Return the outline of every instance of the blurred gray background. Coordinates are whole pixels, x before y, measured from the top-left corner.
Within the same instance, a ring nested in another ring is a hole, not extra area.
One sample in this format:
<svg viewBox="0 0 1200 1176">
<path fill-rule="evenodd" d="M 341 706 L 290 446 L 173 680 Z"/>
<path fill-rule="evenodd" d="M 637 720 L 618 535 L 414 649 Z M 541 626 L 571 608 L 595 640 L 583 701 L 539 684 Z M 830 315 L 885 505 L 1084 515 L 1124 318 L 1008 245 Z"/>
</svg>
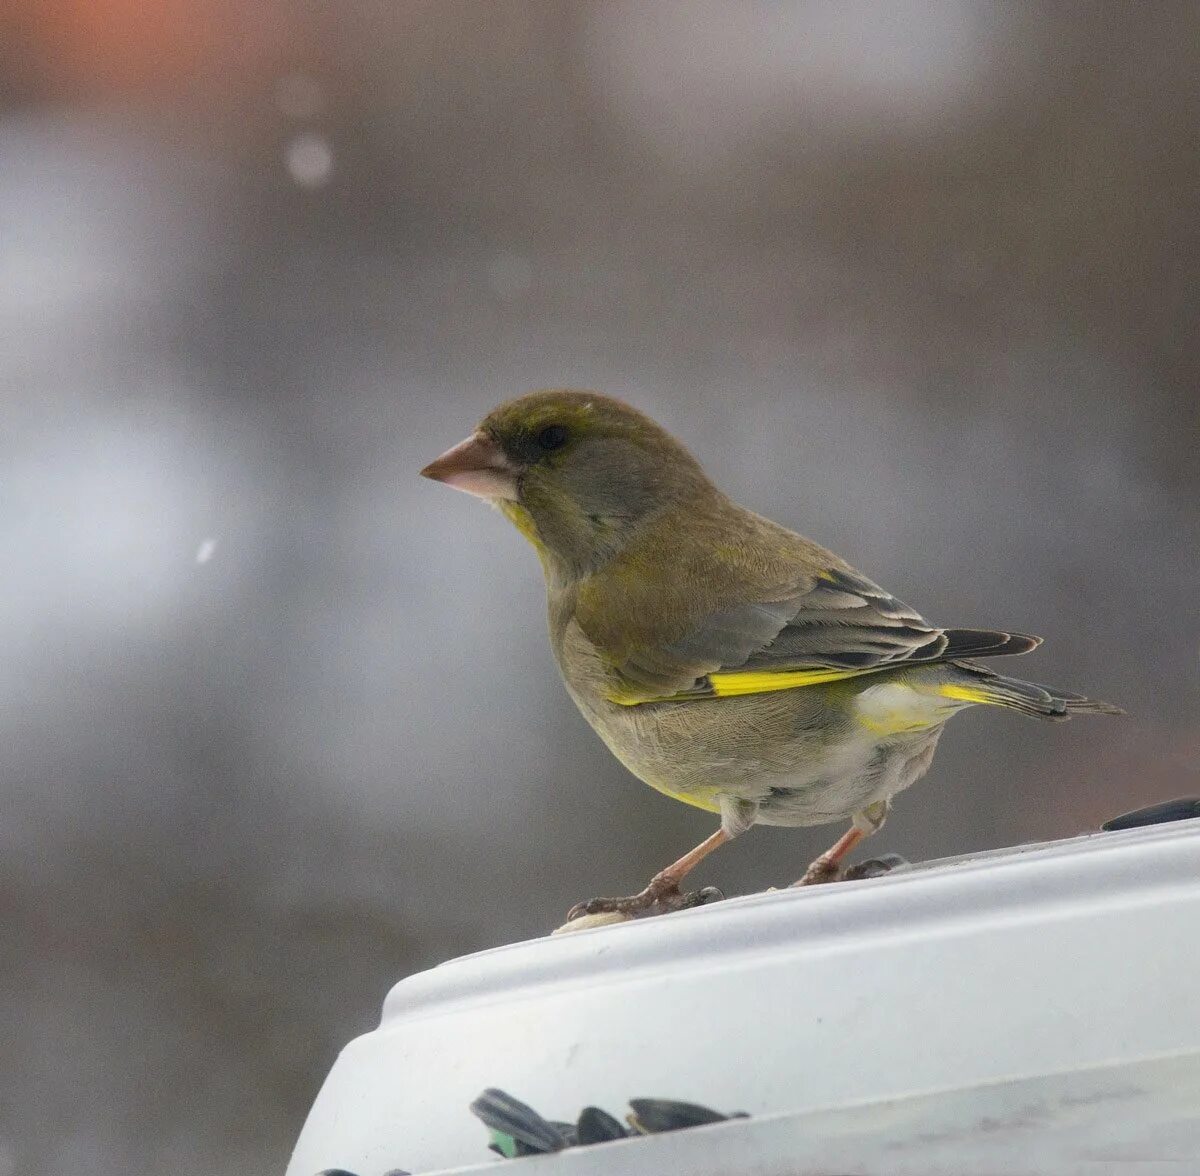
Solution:
<svg viewBox="0 0 1200 1176">
<path fill-rule="evenodd" d="M 952 725 L 928 780 L 902 798 L 874 849 L 919 858 L 1079 832 L 1128 806 L 1197 789 L 1198 310 L 1200 6 L 1189 3 L 451 3 L 11 0 L 0 14 L 0 498 L 2 670 L 0 1176 L 277 1173 L 339 1045 L 371 1026 L 389 984 L 449 956 L 547 931 L 577 898 L 627 890 L 710 830 L 712 818 L 651 793 L 611 759 L 565 697 L 548 650 L 537 560 L 500 517 L 415 475 L 497 401 L 538 385 L 588 386 L 630 398 L 684 437 L 734 497 L 827 543 L 937 622 L 1037 631 L 1048 644 L 1021 667 L 1031 676 L 1123 703 L 1132 717 L 1040 726 L 1008 714 L 973 713 Z M 737 892 L 789 881 L 840 830 L 756 830 L 705 865 L 698 880 Z"/>
</svg>

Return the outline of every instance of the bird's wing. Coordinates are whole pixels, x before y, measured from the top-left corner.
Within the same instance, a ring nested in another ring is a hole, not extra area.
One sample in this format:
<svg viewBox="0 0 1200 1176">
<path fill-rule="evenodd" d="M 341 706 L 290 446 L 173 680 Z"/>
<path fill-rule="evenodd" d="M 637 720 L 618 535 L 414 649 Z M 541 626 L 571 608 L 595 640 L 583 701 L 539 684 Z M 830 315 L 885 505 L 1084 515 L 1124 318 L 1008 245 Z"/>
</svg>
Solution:
<svg viewBox="0 0 1200 1176">
<path fill-rule="evenodd" d="M 1028 652 L 1041 641 L 1037 638 L 989 630 L 937 628 L 872 582 L 850 570 L 828 570 L 806 580 L 801 590 L 780 599 L 745 603 L 707 615 L 679 640 L 627 650 L 611 667 L 617 684 L 609 698 L 624 705 L 762 693 L 830 682 L 900 666 L 956 658 Z"/>
</svg>

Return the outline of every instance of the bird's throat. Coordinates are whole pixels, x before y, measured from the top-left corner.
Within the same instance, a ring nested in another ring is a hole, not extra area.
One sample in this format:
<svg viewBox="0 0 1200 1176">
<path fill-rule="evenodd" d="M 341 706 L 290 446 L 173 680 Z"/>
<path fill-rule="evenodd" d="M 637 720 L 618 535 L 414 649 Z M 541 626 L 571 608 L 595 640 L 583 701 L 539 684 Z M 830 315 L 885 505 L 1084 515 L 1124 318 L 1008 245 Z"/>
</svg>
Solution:
<svg viewBox="0 0 1200 1176">
<path fill-rule="evenodd" d="M 539 523 L 533 512 L 519 501 L 503 500 L 493 503 L 532 545 L 540 560 L 548 586 L 561 587 L 594 570 L 610 554 L 596 544 L 592 528 L 584 525 L 571 525 L 573 521 L 553 515 Z"/>
<path fill-rule="evenodd" d="M 544 550 L 544 546 L 539 538 L 536 525 L 532 516 L 528 509 L 515 500 L 499 500 L 494 503 L 497 508 L 535 548 L 541 555 Z"/>
</svg>

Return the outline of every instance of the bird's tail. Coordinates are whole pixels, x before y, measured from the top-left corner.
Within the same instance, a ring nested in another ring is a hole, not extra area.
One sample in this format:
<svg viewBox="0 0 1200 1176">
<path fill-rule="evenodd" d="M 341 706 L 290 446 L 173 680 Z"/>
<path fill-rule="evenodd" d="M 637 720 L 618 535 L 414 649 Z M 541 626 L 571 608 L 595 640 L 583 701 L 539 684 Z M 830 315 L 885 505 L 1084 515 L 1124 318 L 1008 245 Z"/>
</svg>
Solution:
<svg viewBox="0 0 1200 1176">
<path fill-rule="evenodd" d="M 1001 706 L 1035 717 L 1061 721 L 1078 714 L 1125 714 L 1121 708 L 1077 694 L 997 674 L 972 662 L 950 662 L 957 672 L 951 681 L 943 685 L 940 691 L 945 697 L 967 702 Z"/>
</svg>

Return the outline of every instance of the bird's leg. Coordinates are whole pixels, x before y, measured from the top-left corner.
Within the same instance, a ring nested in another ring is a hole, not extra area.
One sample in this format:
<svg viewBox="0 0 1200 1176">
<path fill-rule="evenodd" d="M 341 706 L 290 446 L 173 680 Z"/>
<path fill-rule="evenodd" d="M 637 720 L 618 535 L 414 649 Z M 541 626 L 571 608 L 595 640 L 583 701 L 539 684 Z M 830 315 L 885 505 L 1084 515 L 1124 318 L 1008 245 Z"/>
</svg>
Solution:
<svg viewBox="0 0 1200 1176">
<path fill-rule="evenodd" d="M 863 831 L 855 826 L 851 826 L 831 848 L 811 862 L 802 878 L 792 885 L 797 886 L 806 886 L 820 884 L 837 880 L 841 873 L 843 860 L 866 835 Z"/>
<path fill-rule="evenodd" d="M 854 815 L 852 825 L 829 850 L 819 856 L 811 863 L 802 877 L 793 886 L 805 886 L 837 881 L 842 875 L 843 861 L 859 842 L 882 827 L 891 804 L 887 799 L 868 806 Z"/>
<path fill-rule="evenodd" d="M 659 907 L 665 910 L 679 909 L 689 904 L 686 896 L 679 891 L 679 882 L 706 857 L 730 838 L 723 829 L 719 829 L 700 844 L 654 876 L 643 890 L 635 895 L 619 898 L 594 898 L 577 904 L 568 912 L 567 919 L 571 921 L 584 915 L 612 912 L 631 914 Z"/>
</svg>

